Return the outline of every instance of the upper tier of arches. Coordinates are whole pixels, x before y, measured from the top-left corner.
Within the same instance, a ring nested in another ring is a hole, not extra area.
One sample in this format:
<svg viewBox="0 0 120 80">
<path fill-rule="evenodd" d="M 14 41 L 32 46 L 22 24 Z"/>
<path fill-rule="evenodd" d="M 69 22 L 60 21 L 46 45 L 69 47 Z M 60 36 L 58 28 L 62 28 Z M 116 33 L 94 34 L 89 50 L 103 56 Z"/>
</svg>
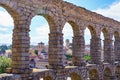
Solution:
<svg viewBox="0 0 120 80">
<path fill-rule="evenodd" d="M 26 0 L 17 1 L 13 0 L 0 0 L 0 6 L 4 7 L 11 15 L 12 16 L 14 20 L 14 24 L 18 24 L 17 21 L 20 20 L 21 20 L 21 22 L 25 20 L 29 22 L 28 25 L 30 25 L 32 18 L 37 15 L 42 15 L 48 21 L 50 28 L 50 32 L 53 31 L 58 31 L 62 32 L 64 26 L 66 22 L 70 23 L 72 26 L 74 34 L 74 36 L 81 34 L 81 35 L 85 34 L 81 31 L 83 30 L 87 27 L 89 28 L 92 36 L 97 35 L 95 36 L 100 36 L 100 33 L 103 32 L 106 39 L 107 38 L 112 38 L 114 34 L 115 36 L 115 38 L 119 36 L 120 33 L 119 30 L 120 23 L 119 22 L 109 18 L 103 16 L 87 10 L 81 7 L 78 7 L 70 3 L 60 0 L 55 0 L 53 3 L 53 0 L 46 1 L 38 0 L 30 0 L 32 1 Z"/>
</svg>

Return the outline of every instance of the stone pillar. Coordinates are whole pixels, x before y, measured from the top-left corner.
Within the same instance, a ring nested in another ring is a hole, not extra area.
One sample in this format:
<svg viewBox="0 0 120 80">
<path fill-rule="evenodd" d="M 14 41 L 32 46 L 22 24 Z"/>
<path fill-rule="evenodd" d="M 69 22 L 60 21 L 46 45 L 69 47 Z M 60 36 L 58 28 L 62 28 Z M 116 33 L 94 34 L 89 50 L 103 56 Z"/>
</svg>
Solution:
<svg viewBox="0 0 120 80">
<path fill-rule="evenodd" d="M 48 52 L 49 58 L 49 64 L 53 67 L 51 68 L 57 69 L 64 68 L 63 64 L 64 66 L 64 61 L 63 48 L 63 34 L 60 32 L 51 32 L 49 35 L 49 52 L 48 50 L 49 54 Z"/>
<path fill-rule="evenodd" d="M 120 38 L 116 38 L 118 39 L 115 39 L 114 45 L 114 49 L 115 61 L 120 61 Z"/>
<path fill-rule="evenodd" d="M 102 65 L 98 65 L 99 75 L 99 80 L 103 80 L 103 79 L 104 73 L 103 75 L 104 71 L 103 72 L 104 68 L 104 64 L 100 64 Z"/>
<path fill-rule="evenodd" d="M 101 39 L 95 36 L 96 37 L 92 37 L 90 45 L 90 49 L 91 61 L 93 64 L 97 64 L 101 63 Z"/>
<path fill-rule="evenodd" d="M 84 60 L 85 44 L 84 36 L 74 36 L 73 39 L 73 54 L 72 52 L 73 60 L 73 64 L 76 66 L 81 66 Z"/>
<path fill-rule="evenodd" d="M 113 63 L 114 61 L 113 48 L 113 40 L 109 39 L 105 39 L 104 42 L 104 62 Z"/>
<path fill-rule="evenodd" d="M 25 27 L 27 26 L 24 24 L 18 24 L 16 25 L 15 26 L 15 27 L 13 31 L 13 35 L 12 50 L 12 73 L 15 74 L 20 74 L 20 75 L 22 79 L 23 80 L 27 80 L 30 72 L 31 71 L 29 67 L 29 50 L 30 42 L 29 33 L 29 29 Z"/>
</svg>

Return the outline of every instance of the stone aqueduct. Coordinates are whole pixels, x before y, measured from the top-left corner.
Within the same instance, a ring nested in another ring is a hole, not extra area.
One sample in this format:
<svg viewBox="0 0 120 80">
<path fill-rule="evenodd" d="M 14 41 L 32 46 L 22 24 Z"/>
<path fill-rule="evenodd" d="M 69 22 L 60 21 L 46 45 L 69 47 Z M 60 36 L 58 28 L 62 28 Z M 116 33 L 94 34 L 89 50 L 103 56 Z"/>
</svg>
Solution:
<svg viewBox="0 0 120 80">
<path fill-rule="evenodd" d="M 95 13 L 74 5 L 70 3 L 60 0 L 0 0 L 0 6 L 6 9 L 8 12 L 13 18 L 14 22 L 14 26 L 12 42 L 13 47 L 12 51 L 13 55 L 12 60 L 12 69 L 7 71 L 12 73 L 14 75 L 3 75 L 0 79 L 1 80 L 39 80 L 41 77 L 45 80 L 66 80 L 67 77 L 71 77 L 72 80 L 89 80 L 88 77 L 91 80 L 115 80 L 114 77 L 118 80 L 120 80 L 120 22 L 118 22 L 114 20 Z M 40 69 L 35 69 L 31 70 L 29 67 L 29 54 L 30 38 L 29 36 L 31 19 L 36 15 L 40 15 L 42 16 L 48 21 L 50 30 L 49 37 L 49 65 L 50 65 L 49 69 L 42 70 Z M 64 66 L 63 49 L 63 35 L 62 30 L 66 22 L 68 22 L 72 27 L 74 35 L 73 38 L 73 57 L 72 61 L 74 65 L 75 66 Z M 91 43 L 90 47 L 91 51 L 90 52 L 91 56 L 92 64 L 88 65 L 85 64 L 83 56 L 85 48 L 84 31 L 86 27 L 88 27 L 91 33 Z M 104 62 L 101 62 L 101 42 L 100 35 L 102 31 L 104 35 Z M 112 37 L 115 36 L 114 47 L 114 49 L 112 45 L 113 43 Z"/>
</svg>

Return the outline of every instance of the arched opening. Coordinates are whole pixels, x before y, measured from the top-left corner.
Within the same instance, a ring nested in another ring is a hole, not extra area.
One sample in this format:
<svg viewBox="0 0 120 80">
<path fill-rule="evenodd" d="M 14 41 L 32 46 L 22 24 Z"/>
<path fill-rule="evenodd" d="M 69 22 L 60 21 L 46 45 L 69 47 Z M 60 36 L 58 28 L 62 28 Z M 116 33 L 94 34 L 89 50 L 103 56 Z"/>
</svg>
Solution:
<svg viewBox="0 0 120 80">
<path fill-rule="evenodd" d="M 115 72 L 115 76 L 116 80 L 120 80 L 120 66 L 117 66 Z"/>
<path fill-rule="evenodd" d="M 69 78 L 68 76 L 66 80 L 82 80 L 81 76 L 76 73 L 71 73 Z"/>
<path fill-rule="evenodd" d="M 102 31 L 100 36 L 101 40 L 101 62 L 105 61 L 104 60 L 104 33 Z"/>
<path fill-rule="evenodd" d="M 109 38 L 108 31 L 106 28 L 103 28 L 102 30 L 104 38 L 105 39 Z"/>
<path fill-rule="evenodd" d="M 65 64 L 67 65 L 72 63 L 72 56 L 73 48 L 72 50 L 73 46 L 72 40 L 73 34 L 72 26 L 67 22 L 64 26 L 63 31 L 64 47 L 64 51 L 65 59 Z"/>
<path fill-rule="evenodd" d="M 76 53 L 76 48 L 75 47 L 76 43 L 74 38 L 76 38 L 74 37 L 79 35 L 79 28 L 74 22 L 70 21 L 68 21 L 64 26 L 63 30 L 62 33 L 63 31 L 64 41 L 64 55 L 66 56 L 64 60 L 66 61 L 64 61 L 65 65 L 73 65 L 75 61 L 76 54 L 77 52 Z"/>
<path fill-rule="evenodd" d="M 114 38 L 116 41 L 118 37 L 119 39 L 119 34 L 116 30 L 114 33 Z"/>
<path fill-rule="evenodd" d="M 42 78 L 40 78 L 40 80 L 45 80 Z"/>
<path fill-rule="evenodd" d="M 120 42 L 118 41 L 120 41 L 119 37 L 119 33 L 116 31 L 115 30 L 114 34 L 113 38 L 114 37 L 113 41 L 114 39 L 114 45 L 113 43 L 114 47 L 114 53 L 115 61 L 120 61 L 120 57 L 119 59 L 120 53 L 120 49 L 119 51 L 120 47 Z"/>
<path fill-rule="evenodd" d="M 36 15 L 38 16 L 33 17 L 32 22 L 31 20 L 30 31 L 31 29 L 30 34 L 30 51 L 29 49 L 30 53 L 30 67 L 31 67 L 35 68 L 33 67 L 42 68 L 46 68 L 46 65 L 48 65 L 48 51 L 49 45 L 48 43 L 49 39 L 49 35 L 48 35 L 50 32 L 49 26 L 48 22 L 44 16 Z"/>
<path fill-rule="evenodd" d="M 99 75 L 96 69 L 93 69 L 89 71 L 89 79 L 92 80 L 99 80 Z"/>
<path fill-rule="evenodd" d="M 67 77 L 66 80 L 71 80 L 71 77 Z"/>
<path fill-rule="evenodd" d="M 12 56 L 12 36 L 14 27 L 14 23 L 13 20 L 14 22 L 12 15 L 11 16 L 7 10 L 9 10 L 3 6 L 4 7 L 0 7 L 0 57 L 1 55 L 0 60 L 0 65 L 1 63 L 0 68 L 0 73 L 4 73 L 6 68 L 11 67 L 12 67 L 12 58 L 11 60 Z M 5 67 L 2 66 L 3 64 L 4 66 Z M 4 65 L 5 64 L 7 65 Z"/>
<path fill-rule="evenodd" d="M 53 78 L 49 76 L 48 77 L 44 77 L 43 80 L 53 80 Z"/>
<path fill-rule="evenodd" d="M 49 76 L 45 77 L 39 79 L 41 80 L 53 80 L 53 78 Z"/>
<path fill-rule="evenodd" d="M 112 73 L 110 69 L 107 67 L 106 69 L 105 67 L 104 74 L 104 78 L 103 76 L 104 80 L 111 80 Z"/>
<path fill-rule="evenodd" d="M 95 29 L 91 26 L 90 25 L 86 28 L 85 33 L 85 54 L 83 55 L 90 57 L 88 60 L 85 60 L 90 63 L 94 63 L 93 56 L 96 57 L 93 55 L 98 55 L 93 53 L 95 53 L 94 50 L 95 47 L 93 46 L 95 46 L 93 42 L 95 41 L 93 41 L 96 37 L 96 33 Z"/>
<path fill-rule="evenodd" d="M 90 55 L 90 42 L 91 36 L 89 28 L 86 28 L 85 31 L 85 52 L 84 56 L 89 55 Z"/>
<path fill-rule="evenodd" d="M 103 59 L 102 61 L 107 62 L 108 62 L 109 59 L 108 58 L 109 53 L 108 52 L 109 48 L 108 44 L 110 43 L 109 39 L 108 30 L 105 28 L 103 28 L 101 33 L 102 45 L 103 46 L 102 49 L 102 55 L 104 55 L 100 57 Z M 103 57 L 104 58 L 102 58 L 102 57 Z"/>
</svg>

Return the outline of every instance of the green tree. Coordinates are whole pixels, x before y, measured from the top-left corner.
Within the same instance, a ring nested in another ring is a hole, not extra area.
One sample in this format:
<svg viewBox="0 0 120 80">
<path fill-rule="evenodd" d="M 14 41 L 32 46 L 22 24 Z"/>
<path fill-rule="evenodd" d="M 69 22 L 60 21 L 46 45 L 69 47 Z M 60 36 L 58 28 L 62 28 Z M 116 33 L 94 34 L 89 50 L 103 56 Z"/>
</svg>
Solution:
<svg viewBox="0 0 120 80">
<path fill-rule="evenodd" d="M 0 73 L 4 73 L 6 69 L 6 68 L 10 68 L 12 66 L 12 62 L 11 58 L 6 57 L 4 56 L 0 56 Z"/>
<path fill-rule="evenodd" d="M 38 50 L 35 50 L 34 52 L 37 56 L 38 54 Z"/>
<path fill-rule="evenodd" d="M 9 48 L 5 45 L 1 45 L 0 48 L 0 53 L 5 53 L 5 51 Z"/>
<path fill-rule="evenodd" d="M 90 55 L 86 54 L 88 55 L 84 55 L 85 60 L 88 61 L 91 59 Z"/>
<path fill-rule="evenodd" d="M 73 55 L 69 54 L 64 55 L 66 56 L 67 60 L 69 60 L 73 57 L 71 56 Z"/>
<path fill-rule="evenodd" d="M 9 45 L 8 48 L 9 49 L 11 50 L 12 49 L 12 45 Z"/>
</svg>

